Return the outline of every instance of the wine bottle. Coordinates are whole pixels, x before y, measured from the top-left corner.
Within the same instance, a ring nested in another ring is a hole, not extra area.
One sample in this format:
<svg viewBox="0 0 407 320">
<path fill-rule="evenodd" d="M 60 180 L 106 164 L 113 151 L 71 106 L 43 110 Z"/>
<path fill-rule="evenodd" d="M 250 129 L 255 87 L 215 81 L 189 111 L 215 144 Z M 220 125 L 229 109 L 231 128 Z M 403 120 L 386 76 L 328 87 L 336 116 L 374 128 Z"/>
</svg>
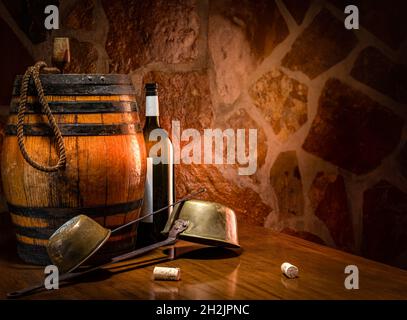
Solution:
<svg viewBox="0 0 407 320">
<path fill-rule="evenodd" d="M 175 201 L 174 167 L 173 160 L 173 146 L 169 137 L 166 131 L 160 127 L 159 115 L 158 86 L 156 83 L 147 83 L 145 86 L 146 100 L 146 116 L 145 125 L 143 131 L 146 146 L 147 156 L 147 167 L 143 206 L 141 212 L 141 216 L 148 215 L 154 211 L 171 204 Z M 141 221 L 138 227 L 137 247 L 141 247 L 163 240 L 164 236 L 161 233 L 165 226 L 169 216 L 172 211 L 172 207 L 167 210 L 158 213 L 148 217 Z"/>
</svg>

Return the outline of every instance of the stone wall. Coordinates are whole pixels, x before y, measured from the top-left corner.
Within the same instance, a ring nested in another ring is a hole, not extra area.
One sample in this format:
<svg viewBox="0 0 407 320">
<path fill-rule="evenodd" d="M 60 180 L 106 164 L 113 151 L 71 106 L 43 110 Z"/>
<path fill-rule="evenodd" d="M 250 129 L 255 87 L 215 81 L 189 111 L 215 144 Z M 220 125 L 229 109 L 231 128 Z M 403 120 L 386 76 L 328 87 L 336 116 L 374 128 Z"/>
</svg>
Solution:
<svg viewBox="0 0 407 320">
<path fill-rule="evenodd" d="M 131 75 L 143 111 L 142 83 L 151 80 L 159 82 L 162 122 L 167 131 L 171 129 L 171 120 L 180 120 L 182 128 L 258 128 L 258 171 L 252 176 L 239 176 L 235 166 L 197 165 L 177 165 L 177 192 L 180 197 L 195 188 L 206 185 L 208 191 L 204 198 L 224 203 L 235 209 L 241 221 L 270 228 L 398 266 L 407 268 L 407 150 L 405 121 L 407 117 L 407 25 L 405 1 L 351 1 L 360 7 L 361 30 L 347 31 L 343 25 L 345 0 L 318 1 L 270 0 L 244 1 L 220 0 L 167 0 L 144 1 L 120 0 L 60 0 L 61 28 L 50 33 L 42 29 L 41 7 L 50 1 L 2 0 L 0 4 L 1 43 L 7 43 L 7 50 L 2 50 L 1 110 L 0 119 L 4 122 L 12 79 L 33 61 L 44 59 L 49 62 L 53 36 L 71 36 L 72 60 L 68 73 L 127 73 Z"/>
</svg>

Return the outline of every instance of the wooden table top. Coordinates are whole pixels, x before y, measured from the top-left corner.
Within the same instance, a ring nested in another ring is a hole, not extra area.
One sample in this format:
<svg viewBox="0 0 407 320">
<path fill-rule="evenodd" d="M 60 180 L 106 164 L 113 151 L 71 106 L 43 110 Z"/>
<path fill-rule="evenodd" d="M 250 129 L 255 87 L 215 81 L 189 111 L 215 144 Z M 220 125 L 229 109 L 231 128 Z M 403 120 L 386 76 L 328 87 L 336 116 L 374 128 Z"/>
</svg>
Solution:
<svg viewBox="0 0 407 320">
<path fill-rule="evenodd" d="M 116 265 L 87 276 L 79 283 L 70 283 L 57 290 L 39 292 L 23 299 L 407 299 L 407 271 L 388 266 L 287 235 L 275 233 L 267 229 L 241 224 L 239 228 L 240 243 L 243 249 L 241 253 L 226 249 L 208 248 L 180 240 L 176 245 L 176 259 L 170 261 L 165 254 L 168 250 L 161 248 L 139 258 Z M 43 280 L 43 268 L 26 265 L 17 259 L 14 248 L 8 244 L 9 250 L 5 250 L 3 242 L 0 257 L 0 297 L 5 298 L 7 292 L 20 289 Z M 155 265 L 181 267 L 181 281 L 153 281 L 152 272 Z M 347 290 L 344 286 L 345 275 L 344 270 L 346 266 L 351 264 L 359 267 L 359 290 Z M 298 266 L 300 273 L 297 279 L 289 279 L 282 275 L 280 268 L 281 264 L 287 261 Z"/>
</svg>

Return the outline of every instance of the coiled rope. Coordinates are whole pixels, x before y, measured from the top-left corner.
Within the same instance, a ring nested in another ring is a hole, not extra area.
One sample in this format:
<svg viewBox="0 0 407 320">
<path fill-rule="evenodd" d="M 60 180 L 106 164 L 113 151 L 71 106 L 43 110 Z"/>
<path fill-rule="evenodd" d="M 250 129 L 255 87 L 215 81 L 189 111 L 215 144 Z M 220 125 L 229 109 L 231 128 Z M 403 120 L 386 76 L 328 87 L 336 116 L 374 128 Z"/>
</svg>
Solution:
<svg viewBox="0 0 407 320">
<path fill-rule="evenodd" d="M 28 68 L 22 79 L 18 112 L 17 133 L 18 144 L 21 152 L 25 160 L 33 167 L 44 172 L 54 172 L 66 167 L 66 156 L 65 147 L 60 129 L 59 129 L 45 97 L 40 78 L 40 70 L 48 65 L 44 62 L 39 60 L 35 65 Z M 29 83 L 31 76 L 32 76 L 41 106 L 43 111 L 47 117 L 54 136 L 55 136 L 59 159 L 55 166 L 45 166 L 40 164 L 35 161 L 28 155 L 24 142 L 24 120 L 25 116 Z"/>
</svg>

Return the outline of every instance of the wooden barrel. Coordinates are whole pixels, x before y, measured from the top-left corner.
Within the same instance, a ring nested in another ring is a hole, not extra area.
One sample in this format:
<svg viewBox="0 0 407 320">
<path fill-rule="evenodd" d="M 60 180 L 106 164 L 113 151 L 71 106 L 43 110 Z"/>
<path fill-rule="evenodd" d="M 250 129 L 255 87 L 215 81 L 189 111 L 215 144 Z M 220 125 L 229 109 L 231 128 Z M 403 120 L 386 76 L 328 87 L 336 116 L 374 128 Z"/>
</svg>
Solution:
<svg viewBox="0 0 407 320">
<path fill-rule="evenodd" d="M 66 221 L 79 214 L 84 214 L 94 219 L 107 228 L 112 229 L 139 217 L 144 190 L 145 170 L 145 145 L 139 118 L 134 89 L 128 76 L 122 75 L 72 75 L 51 74 L 40 76 L 48 103 L 63 136 L 67 157 L 66 168 L 52 173 L 43 172 L 34 168 L 24 160 L 17 142 L 16 131 L 18 104 L 20 95 L 21 75 L 16 78 L 11 102 L 9 119 L 6 125 L 1 164 L 1 169 L 4 192 L 15 229 L 19 256 L 26 262 L 44 265 L 50 263 L 46 250 L 47 240 L 56 229 Z M 24 132 L 26 149 L 33 160 L 41 164 L 51 166 L 57 163 L 58 155 L 47 118 L 42 112 L 32 80 L 29 85 L 27 110 L 25 118 Z M 133 226 L 113 234 L 98 255 L 111 255 L 121 253 L 134 247 L 137 227 Z"/>
</svg>

